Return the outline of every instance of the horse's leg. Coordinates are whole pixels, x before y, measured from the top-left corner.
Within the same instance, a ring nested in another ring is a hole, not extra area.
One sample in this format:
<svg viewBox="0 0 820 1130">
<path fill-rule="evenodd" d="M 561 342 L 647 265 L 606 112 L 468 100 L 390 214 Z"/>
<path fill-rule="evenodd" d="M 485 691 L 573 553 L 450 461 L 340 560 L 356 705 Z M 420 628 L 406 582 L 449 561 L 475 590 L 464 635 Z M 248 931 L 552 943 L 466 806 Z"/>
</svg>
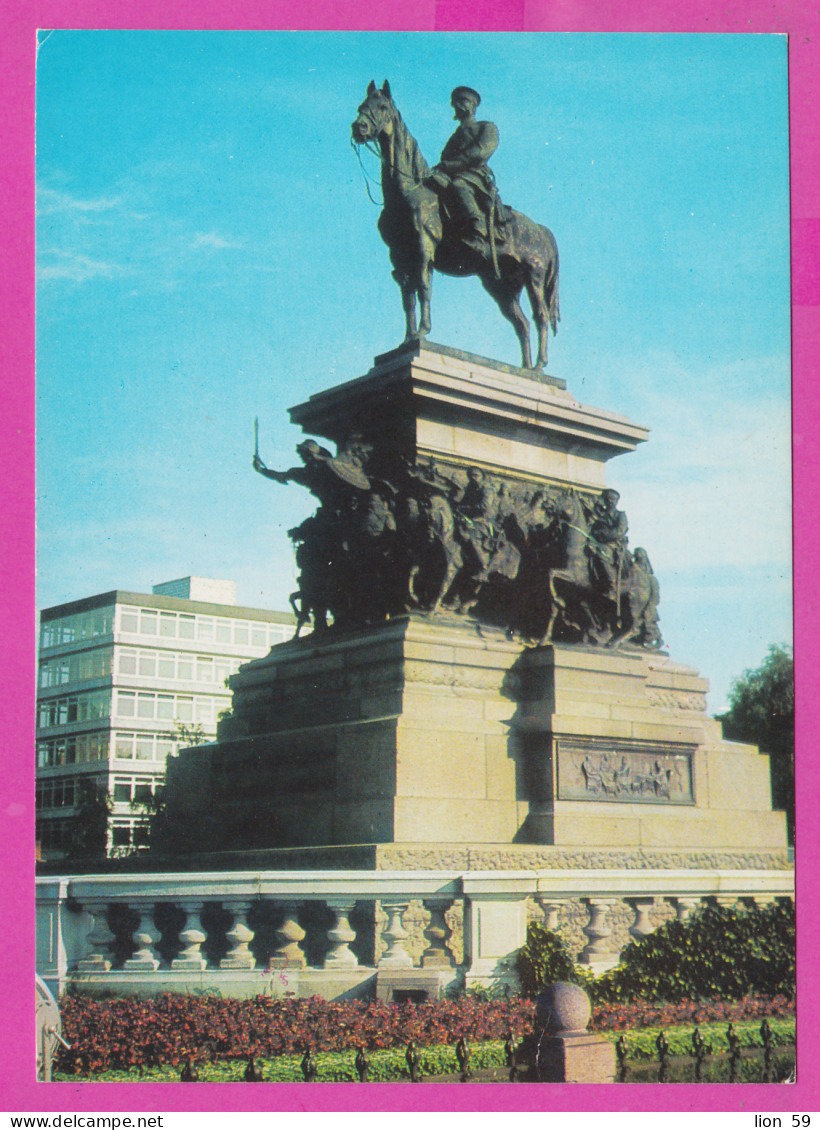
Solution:
<svg viewBox="0 0 820 1130">
<path fill-rule="evenodd" d="M 420 311 L 419 337 L 425 337 L 431 331 L 431 299 L 434 249 L 428 240 L 422 240 L 422 254 L 419 274 L 418 295 Z"/>
<path fill-rule="evenodd" d="M 414 285 L 406 275 L 397 276 L 401 292 L 406 324 L 405 342 L 415 340 L 418 336 L 416 318 L 416 293 Z"/>
<path fill-rule="evenodd" d="M 548 341 L 548 311 L 544 291 L 544 272 L 534 272 L 527 280 L 526 286 L 533 313 L 533 317 L 537 328 L 538 352 L 534 368 L 540 369 L 547 365 Z"/>
<path fill-rule="evenodd" d="M 530 345 L 530 325 L 518 301 L 521 291 L 521 286 L 507 281 L 482 278 L 481 282 L 485 289 L 495 300 L 503 316 L 512 324 L 520 344 L 522 356 L 522 368 L 532 369 Z"/>
<path fill-rule="evenodd" d="M 548 578 L 548 586 L 551 599 L 551 609 L 550 616 L 547 627 L 540 641 L 539 641 L 542 646 L 551 641 L 555 623 L 560 612 L 566 608 L 566 604 L 558 594 L 555 585 L 556 578 L 564 579 L 568 579 L 564 571 L 555 569 L 549 571 Z"/>
<path fill-rule="evenodd" d="M 407 607 L 415 607 L 420 603 L 415 594 L 414 585 L 417 577 L 420 571 L 420 564 L 414 564 L 410 570 L 407 587 Z"/>
</svg>

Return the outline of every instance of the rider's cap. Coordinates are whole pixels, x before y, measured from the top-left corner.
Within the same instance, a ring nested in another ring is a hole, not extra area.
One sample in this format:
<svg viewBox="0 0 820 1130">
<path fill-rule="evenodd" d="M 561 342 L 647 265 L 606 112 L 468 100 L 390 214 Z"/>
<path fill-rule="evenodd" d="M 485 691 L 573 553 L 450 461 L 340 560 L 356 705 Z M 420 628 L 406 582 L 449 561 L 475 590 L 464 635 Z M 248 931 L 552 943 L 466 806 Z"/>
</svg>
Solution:
<svg viewBox="0 0 820 1130">
<path fill-rule="evenodd" d="M 458 86 L 451 92 L 451 103 L 459 96 L 466 95 L 474 99 L 477 105 L 480 104 L 481 98 L 477 91 L 467 86 Z"/>
</svg>

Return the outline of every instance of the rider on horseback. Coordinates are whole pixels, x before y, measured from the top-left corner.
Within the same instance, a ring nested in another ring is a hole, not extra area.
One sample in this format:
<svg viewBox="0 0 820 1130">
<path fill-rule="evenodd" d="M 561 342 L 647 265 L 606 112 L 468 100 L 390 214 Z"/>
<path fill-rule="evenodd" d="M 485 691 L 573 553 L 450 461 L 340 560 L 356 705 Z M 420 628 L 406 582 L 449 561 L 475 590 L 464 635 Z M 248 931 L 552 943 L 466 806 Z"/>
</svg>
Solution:
<svg viewBox="0 0 820 1130">
<path fill-rule="evenodd" d="M 463 243 L 484 256 L 487 252 L 490 227 L 495 219 L 506 220 L 509 210 L 499 204 L 493 173 L 486 164 L 498 146 L 499 138 L 497 127 L 490 121 L 475 121 L 475 112 L 480 102 L 480 95 L 472 88 L 460 86 L 453 90 L 450 100 L 460 124 L 443 149 L 439 163 L 434 168 L 426 184 L 440 194 L 445 203 L 451 206 L 455 222 L 463 228 Z"/>
<path fill-rule="evenodd" d="M 617 594 L 616 599 L 620 596 L 622 573 L 627 546 L 628 523 L 626 513 L 616 508 L 620 495 L 616 490 L 606 489 L 601 494 L 594 507 L 594 515 L 589 532 L 590 551 L 595 567 L 604 583 L 608 592 Z"/>
</svg>

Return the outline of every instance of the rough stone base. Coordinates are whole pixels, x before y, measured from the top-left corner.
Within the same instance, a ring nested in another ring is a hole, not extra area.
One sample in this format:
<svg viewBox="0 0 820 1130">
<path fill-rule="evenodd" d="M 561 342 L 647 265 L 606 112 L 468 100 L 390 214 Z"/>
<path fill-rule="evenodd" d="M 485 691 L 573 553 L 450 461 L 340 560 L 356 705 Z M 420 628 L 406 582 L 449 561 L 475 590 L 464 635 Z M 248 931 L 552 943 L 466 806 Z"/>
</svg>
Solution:
<svg viewBox="0 0 820 1130">
<path fill-rule="evenodd" d="M 542 1044 L 541 1077 L 543 1082 L 590 1083 L 614 1083 L 616 1058 L 614 1045 L 604 1038 L 589 1033 L 577 1034 L 549 1036 L 545 1037 Z"/>
</svg>

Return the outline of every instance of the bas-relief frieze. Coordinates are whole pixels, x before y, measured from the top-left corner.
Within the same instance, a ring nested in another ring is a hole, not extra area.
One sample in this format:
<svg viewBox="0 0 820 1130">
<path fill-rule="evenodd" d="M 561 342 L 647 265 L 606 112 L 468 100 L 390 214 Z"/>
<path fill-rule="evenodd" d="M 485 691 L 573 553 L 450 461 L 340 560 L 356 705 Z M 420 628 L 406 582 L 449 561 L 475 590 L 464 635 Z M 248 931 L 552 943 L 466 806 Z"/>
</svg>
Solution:
<svg viewBox="0 0 820 1130">
<path fill-rule="evenodd" d="M 434 617 L 461 617 L 498 628 L 520 641 L 577 643 L 610 648 L 628 646 L 652 651 L 662 646 L 658 617 L 659 586 L 645 548 L 628 548 L 628 522 L 615 490 L 596 492 L 504 475 L 478 466 L 461 466 L 426 457 L 412 461 L 355 432 L 339 444 L 336 456 L 310 439 L 297 446 L 302 465 L 286 471 L 270 470 L 255 454 L 254 469 L 274 481 L 308 488 L 320 504 L 315 513 L 289 532 L 295 548 L 300 581 L 290 600 L 297 618 L 297 635 L 309 624 L 315 633 L 368 626 L 412 610 Z"/>
<path fill-rule="evenodd" d="M 639 749 L 624 743 L 614 742 L 604 748 L 597 744 L 557 740 L 556 747 L 558 798 L 564 800 L 590 800 L 608 802 L 690 805 L 694 803 L 692 764 L 693 751 L 671 751 L 668 747 L 656 745 Z"/>
</svg>

